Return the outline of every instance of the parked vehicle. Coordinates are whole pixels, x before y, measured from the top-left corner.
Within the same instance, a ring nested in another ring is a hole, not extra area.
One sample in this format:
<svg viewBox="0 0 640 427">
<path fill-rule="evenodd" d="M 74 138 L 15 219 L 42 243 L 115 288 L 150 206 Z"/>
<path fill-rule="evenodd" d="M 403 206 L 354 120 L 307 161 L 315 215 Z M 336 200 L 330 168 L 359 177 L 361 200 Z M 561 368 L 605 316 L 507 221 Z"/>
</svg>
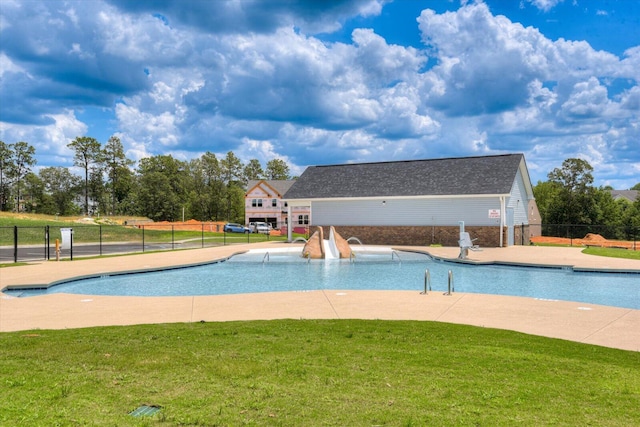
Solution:
<svg viewBox="0 0 640 427">
<path fill-rule="evenodd" d="M 268 234 L 272 231 L 272 227 L 271 224 L 264 222 L 252 222 L 248 224 L 251 231 L 251 232 L 256 233 Z"/>
<path fill-rule="evenodd" d="M 225 233 L 250 233 L 251 231 L 249 228 L 239 224 L 235 223 L 226 223 L 223 229 Z"/>
</svg>

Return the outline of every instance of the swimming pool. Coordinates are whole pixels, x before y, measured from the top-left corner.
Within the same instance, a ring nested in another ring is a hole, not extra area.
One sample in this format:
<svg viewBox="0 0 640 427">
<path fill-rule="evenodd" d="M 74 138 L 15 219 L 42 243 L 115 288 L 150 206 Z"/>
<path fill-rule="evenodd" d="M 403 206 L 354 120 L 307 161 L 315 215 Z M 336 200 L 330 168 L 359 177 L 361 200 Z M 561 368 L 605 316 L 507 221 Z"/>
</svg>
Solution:
<svg viewBox="0 0 640 427">
<path fill-rule="evenodd" d="M 456 292 L 480 293 L 582 302 L 627 308 L 640 309 L 640 273 L 604 273 L 582 272 L 559 268 L 516 267 L 501 265 L 473 265 L 438 261 L 424 254 L 365 248 L 356 251 L 355 263 L 348 260 L 307 260 L 299 256 L 300 249 L 254 250 L 242 255 L 236 255 L 222 262 L 193 267 L 177 268 L 153 272 L 104 275 L 98 277 L 69 281 L 44 289 L 22 290 L 4 290 L 5 294 L 20 297 L 62 293 L 97 295 L 143 296 L 187 296 L 289 291 L 336 290 L 408 290 L 423 291 L 425 270 L 429 270 L 433 292 L 447 291 L 448 275 L 451 270 Z"/>
</svg>

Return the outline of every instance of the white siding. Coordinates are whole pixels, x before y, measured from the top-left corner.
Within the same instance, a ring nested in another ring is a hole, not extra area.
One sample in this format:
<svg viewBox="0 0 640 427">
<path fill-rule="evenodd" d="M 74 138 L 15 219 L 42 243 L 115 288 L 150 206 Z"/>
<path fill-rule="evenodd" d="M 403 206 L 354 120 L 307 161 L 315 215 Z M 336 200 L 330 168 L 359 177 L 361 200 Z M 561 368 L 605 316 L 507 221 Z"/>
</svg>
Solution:
<svg viewBox="0 0 640 427">
<path fill-rule="evenodd" d="M 445 198 L 399 199 L 375 200 L 323 201 L 313 201 L 311 225 L 406 226 L 428 225 L 451 226 L 457 226 L 459 221 L 465 221 L 465 225 L 474 225 L 479 226 L 488 225 L 495 226 L 499 225 L 499 219 L 488 219 L 488 213 L 490 209 L 500 209 L 500 201 L 498 197 L 480 197 L 476 198 Z"/>
<path fill-rule="evenodd" d="M 528 224 L 528 198 L 526 194 L 525 183 L 519 170 L 512 186 L 510 197 L 508 198 L 506 206 L 514 209 L 514 225 Z"/>
</svg>

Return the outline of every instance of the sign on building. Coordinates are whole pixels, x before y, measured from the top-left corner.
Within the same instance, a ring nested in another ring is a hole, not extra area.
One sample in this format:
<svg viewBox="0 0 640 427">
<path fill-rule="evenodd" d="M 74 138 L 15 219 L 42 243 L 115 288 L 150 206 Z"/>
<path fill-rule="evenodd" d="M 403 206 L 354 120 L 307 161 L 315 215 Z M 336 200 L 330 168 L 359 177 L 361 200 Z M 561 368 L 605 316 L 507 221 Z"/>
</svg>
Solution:
<svg viewBox="0 0 640 427">
<path fill-rule="evenodd" d="M 500 209 L 489 209 L 488 212 L 488 218 L 491 219 L 500 219 L 501 215 L 501 213 Z"/>
</svg>

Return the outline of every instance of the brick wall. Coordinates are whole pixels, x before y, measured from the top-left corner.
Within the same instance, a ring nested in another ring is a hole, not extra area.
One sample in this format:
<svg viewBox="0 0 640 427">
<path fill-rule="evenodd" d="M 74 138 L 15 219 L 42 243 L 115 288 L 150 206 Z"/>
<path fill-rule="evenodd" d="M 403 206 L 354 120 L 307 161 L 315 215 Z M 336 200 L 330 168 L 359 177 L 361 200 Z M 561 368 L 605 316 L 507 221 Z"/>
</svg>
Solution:
<svg viewBox="0 0 640 427">
<path fill-rule="evenodd" d="M 415 245 L 426 246 L 437 244 L 444 246 L 458 246 L 459 232 L 459 226 L 335 226 L 336 231 L 344 238 L 356 237 L 364 244 L 397 245 Z M 500 247 L 499 227 L 491 226 L 466 226 L 465 231 L 469 232 L 472 239 L 477 239 L 473 243 L 483 247 Z M 515 227 L 515 245 L 521 244 L 521 227 Z M 507 242 L 507 231 L 505 226 L 503 237 L 505 247 Z M 328 239 L 329 225 L 323 226 L 326 238 Z M 528 227 L 525 227 L 525 244 L 528 244 Z M 309 228 L 311 234 L 316 230 L 317 226 L 313 226 Z"/>
</svg>

